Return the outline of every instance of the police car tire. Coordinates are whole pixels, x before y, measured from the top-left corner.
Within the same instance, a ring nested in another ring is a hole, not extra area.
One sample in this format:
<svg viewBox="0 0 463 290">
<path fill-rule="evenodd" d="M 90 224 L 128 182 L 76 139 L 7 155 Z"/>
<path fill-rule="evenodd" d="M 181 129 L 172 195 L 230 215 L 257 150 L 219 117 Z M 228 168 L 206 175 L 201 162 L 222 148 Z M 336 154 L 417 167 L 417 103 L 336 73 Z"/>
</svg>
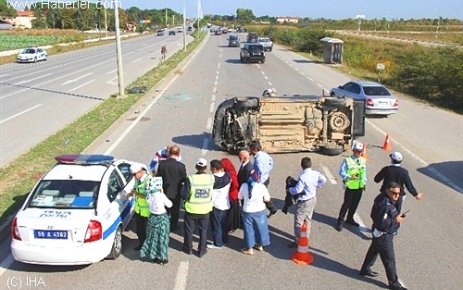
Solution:
<svg viewBox="0 0 463 290">
<path fill-rule="evenodd" d="M 122 251 L 122 226 L 119 226 L 116 231 L 114 239 L 111 250 L 107 258 L 107 259 L 112 260 L 113 260 L 119 257 Z M 119 243 L 119 247 L 118 249 L 116 243 Z"/>
</svg>

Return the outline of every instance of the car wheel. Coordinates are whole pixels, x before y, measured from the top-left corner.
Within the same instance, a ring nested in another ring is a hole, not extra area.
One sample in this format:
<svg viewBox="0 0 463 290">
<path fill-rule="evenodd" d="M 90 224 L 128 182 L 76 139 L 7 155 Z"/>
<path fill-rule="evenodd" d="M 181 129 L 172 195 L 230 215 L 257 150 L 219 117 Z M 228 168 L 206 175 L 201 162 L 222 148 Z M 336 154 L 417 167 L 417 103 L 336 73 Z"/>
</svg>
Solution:
<svg viewBox="0 0 463 290">
<path fill-rule="evenodd" d="M 258 98 L 254 98 L 254 97 L 252 98 L 248 98 L 236 99 L 236 107 L 240 109 L 258 108 L 259 104 Z"/>
<path fill-rule="evenodd" d="M 338 147 L 334 148 L 323 147 L 321 150 L 323 154 L 331 156 L 339 155 L 342 154 L 343 150 L 343 148 L 342 147 Z"/>
<path fill-rule="evenodd" d="M 346 105 L 346 100 L 343 98 L 332 97 L 329 97 L 325 98 L 324 104 L 327 106 L 341 107 L 345 107 Z"/>
<path fill-rule="evenodd" d="M 265 63 L 265 59 L 264 58 L 261 62 L 263 65 Z"/>
<path fill-rule="evenodd" d="M 34 58 L 34 63 L 37 63 L 37 57 Z"/>
<path fill-rule="evenodd" d="M 119 257 L 122 251 L 122 226 L 120 225 L 117 229 L 115 233 L 115 235 L 111 251 L 107 258 L 111 260 L 113 260 Z"/>
</svg>

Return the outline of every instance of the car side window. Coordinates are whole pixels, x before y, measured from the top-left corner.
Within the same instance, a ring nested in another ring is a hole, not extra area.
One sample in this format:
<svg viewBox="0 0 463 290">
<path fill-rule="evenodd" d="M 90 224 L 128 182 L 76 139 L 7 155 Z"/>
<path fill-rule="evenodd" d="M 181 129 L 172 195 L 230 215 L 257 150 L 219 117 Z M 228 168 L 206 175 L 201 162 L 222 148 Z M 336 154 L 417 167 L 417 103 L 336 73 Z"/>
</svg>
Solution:
<svg viewBox="0 0 463 290">
<path fill-rule="evenodd" d="M 350 92 L 352 91 L 352 86 L 353 84 L 352 83 L 348 83 L 346 84 L 341 88 L 344 90 Z"/>
<path fill-rule="evenodd" d="M 351 91 L 351 92 L 355 94 L 359 94 L 361 90 L 359 85 L 355 84 L 353 84 Z"/>
<path fill-rule="evenodd" d="M 120 177 L 115 170 L 113 170 L 109 178 L 108 183 L 108 191 L 107 195 L 110 202 L 114 201 L 120 191 L 124 188 L 124 184 Z"/>
<path fill-rule="evenodd" d="M 130 164 L 126 163 L 122 163 L 117 166 L 119 170 L 122 174 L 127 184 L 130 180 L 134 177 L 133 176 L 130 172 Z"/>
</svg>

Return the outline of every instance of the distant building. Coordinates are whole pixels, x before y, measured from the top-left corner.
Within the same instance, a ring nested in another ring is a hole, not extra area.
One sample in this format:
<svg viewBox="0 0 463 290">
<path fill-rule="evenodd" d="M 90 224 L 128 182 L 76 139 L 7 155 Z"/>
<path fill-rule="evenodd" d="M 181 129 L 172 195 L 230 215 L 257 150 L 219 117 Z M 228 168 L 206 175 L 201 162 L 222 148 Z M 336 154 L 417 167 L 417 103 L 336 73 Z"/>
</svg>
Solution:
<svg viewBox="0 0 463 290">
<path fill-rule="evenodd" d="M 17 28 L 32 28 L 32 20 L 36 19 L 36 18 L 33 11 L 17 11 L 17 15 L 15 19 L 12 22 L 13 25 Z"/>
<path fill-rule="evenodd" d="M 297 24 L 299 21 L 299 17 L 294 17 L 286 16 L 280 17 L 282 16 L 278 17 L 277 18 L 277 23 L 281 24 L 284 23 L 293 23 Z"/>
</svg>

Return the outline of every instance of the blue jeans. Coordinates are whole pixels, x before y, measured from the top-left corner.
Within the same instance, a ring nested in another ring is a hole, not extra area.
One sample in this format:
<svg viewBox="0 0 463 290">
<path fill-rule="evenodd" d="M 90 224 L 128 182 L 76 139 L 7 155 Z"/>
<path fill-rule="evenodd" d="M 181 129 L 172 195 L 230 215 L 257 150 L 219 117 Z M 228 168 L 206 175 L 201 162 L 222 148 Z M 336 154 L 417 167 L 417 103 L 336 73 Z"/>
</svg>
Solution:
<svg viewBox="0 0 463 290">
<path fill-rule="evenodd" d="M 213 235 L 214 245 L 218 247 L 222 247 L 224 243 L 228 243 L 228 210 L 222 210 L 215 208 L 214 207 L 212 212 L 211 219 L 211 226 Z"/>
<path fill-rule="evenodd" d="M 245 245 L 246 248 L 249 249 L 253 247 L 257 244 L 261 246 L 266 246 L 270 245 L 270 240 L 268 226 L 268 222 L 266 212 L 266 210 L 262 210 L 264 211 L 253 213 L 249 213 L 243 212 L 244 235 Z"/>
</svg>

